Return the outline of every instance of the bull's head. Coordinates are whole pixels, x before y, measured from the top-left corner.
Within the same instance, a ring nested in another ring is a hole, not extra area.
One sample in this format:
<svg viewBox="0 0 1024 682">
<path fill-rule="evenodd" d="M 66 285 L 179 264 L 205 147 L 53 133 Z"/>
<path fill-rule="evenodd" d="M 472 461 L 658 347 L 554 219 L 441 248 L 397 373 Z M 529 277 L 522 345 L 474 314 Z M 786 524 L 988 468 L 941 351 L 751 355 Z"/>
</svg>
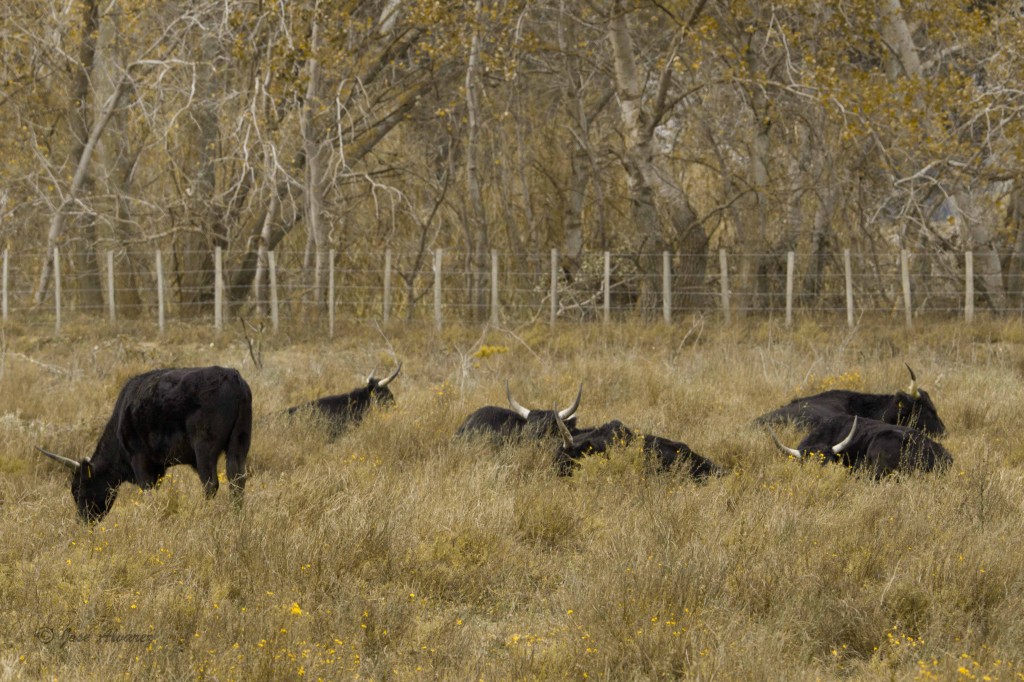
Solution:
<svg viewBox="0 0 1024 682">
<path fill-rule="evenodd" d="M 931 435 L 940 436 L 946 432 L 944 424 L 937 414 L 937 410 L 928 393 L 917 385 L 915 372 L 905 363 L 911 378 L 910 385 L 906 391 L 897 391 L 893 401 L 883 418 L 886 422 L 911 426 Z"/>
<path fill-rule="evenodd" d="M 526 408 L 516 401 L 512 394 L 508 380 L 506 380 L 506 392 L 510 407 L 518 415 L 526 421 L 525 428 L 540 437 L 558 435 L 559 431 L 554 421 L 559 419 L 574 424 L 575 415 L 581 400 L 583 386 L 581 382 L 576 398 L 570 406 L 560 411 L 554 405 L 552 410 L 534 410 Z"/>
<path fill-rule="evenodd" d="M 374 373 L 372 370 L 367 379 L 367 387 L 370 391 L 371 396 L 375 403 L 379 405 L 391 405 L 395 403 L 395 398 L 391 391 L 387 387 L 399 374 L 403 365 L 400 361 L 393 373 L 387 377 L 379 380 L 374 377 Z"/>
<path fill-rule="evenodd" d="M 851 443 L 856 432 L 858 417 L 854 416 L 850 430 L 846 437 L 834 445 L 828 446 L 828 452 L 822 454 L 836 456 L 841 454 Z M 798 459 L 803 459 L 805 455 L 812 451 L 817 451 L 816 447 L 806 447 L 802 450 L 785 446 L 777 437 L 773 430 L 769 428 L 769 433 L 778 448 L 783 452 Z"/>
<path fill-rule="evenodd" d="M 36 447 L 41 453 L 64 465 L 72 470 L 71 491 L 76 503 L 80 517 L 84 520 L 90 522 L 99 520 L 107 514 L 115 499 L 117 490 L 116 486 L 111 486 L 104 476 L 97 475 L 89 459 L 78 461 Z"/>
<path fill-rule="evenodd" d="M 557 406 L 553 406 L 551 413 L 556 414 L 558 418 L 564 421 L 568 420 L 574 417 L 580 403 L 582 394 L 583 383 L 581 382 L 577 395 L 573 403 L 568 407 L 562 410 L 557 410 Z M 529 419 L 531 414 L 537 412 L 543 412 L 545 411 L 531 410 L 523 406 L 516 401 L 511 393 L 509 381 L 506 379 L 506 393 L 511 409 L 525 419 Z"/>
<path fill-rule="evenodd" d="M 557 406 L 553 406 L 553 410 L 559 434 L 562 440 L 562 444 L 556 452 L 555 459 L 555 465 L 560 476 L 567 476 L 572 474 L 574 468 L 578 466 L 577 461 L 582 455 L 574 440 L 573 436 L 557 410 Z"/>
</svg>

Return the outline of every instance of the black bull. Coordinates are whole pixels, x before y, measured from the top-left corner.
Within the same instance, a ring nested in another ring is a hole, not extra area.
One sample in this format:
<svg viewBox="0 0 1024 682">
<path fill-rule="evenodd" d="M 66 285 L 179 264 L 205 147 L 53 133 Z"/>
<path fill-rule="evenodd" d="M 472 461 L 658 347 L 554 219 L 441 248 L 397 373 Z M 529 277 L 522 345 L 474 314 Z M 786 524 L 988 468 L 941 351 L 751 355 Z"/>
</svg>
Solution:
<svg viewBox="0 0 1024 682">
<path fill-rule="evenodd" d="M 584 456 L 604 453 L 613 446 L 626 446 L 640 439 L 642 453 L 656 461 L 658 471 L 667 471 L 676 466 L 683 468 L 696 480 L 702 481 L 711 476 L 719 476 L 725 473 L 724 469 L 696 452 L 684 443 L 658 436 L 635 433 L 617 419 L 591 430 L 573 434 L 559 418 L 557 422 L 563 440 L 555 455 L 555 464 L 559 475 L 570 475 Z"/>
<path fill-rule="evenodd" d="M 218 491 L 217 461 L 221 452 L 225 452 L 227 477 L 234 497 L 240 501 L 245 485 L 245 469 L 252 429 L 252 396 L 249 386 L 235 369 L 215 367 L 158 369 L 132 377 L 124 385 L 92 456 L 80 462 L 44 451 L 49 456 L 74 469 L 71 488 L 80 516 L 87 521 L 99 520 L 108 512 L 116 497 L 118 486 L 126 481 L 145 489 L 155 485 L 172 465 L 187 464 L 198 472 L 208 499 Z"/>
<path fill-rule="evenodd" d="M 395 398 L 388 386 L 398 375 L 402 367 L 400 362 L 394 372 L 386 378 L 376 379 L 371 372 L 366 385 L 344 394 L 327 396 L 287 409 L 288 414 L 305 411 L 309 411 L 321 414 L 326 418 L 332 435 L 337 435 L 348 426 L 360 422 L 373 406 L 388 406 L 395 403 Z"/>
<path fill-rule="evenodd" d="M 810 396 L 798 398 L 775 410 L 758 417 L 755 423 L 765 425 L 790 421 L 799 426 L 813 427 L 836 416 L 858 416 L 888 423 L 914 427 L 934 436 L 942 436 L 946 430 L 928 393 L 918 387 L 913 370 L 908 367 L 912 381 L 907 391 L 898 391 L 894 394 L 870 394 L 847 390 L 832 390 Z"/>
<path fill-rule="evenodd" d="M 865 470 L 877 478 L 896 472 L 943 470 L 952 464 L 952 456 L 943 446 L 917 429 L 858 417 L 838 416 L 824 421 L 812 429 L 796 448 L 790 448 L 782 444 L 774 433 L 770 433 L 777 446 L 784 452 L 801 459 L 820 454 L 823 462 L 837 462 L 856 469 Z"/>
<path fill-rule="evenodd" d="M 562 410 L 541 410 L 525 408 L 514 399 L 508 382 L 506 380 L 506 393 L 511 409 L 494 406 L 485 406 L 476 410 L 468 416 L 456 431 L 457 437 L 480 435 L 490 436 L 495 441 L 518 438 L 525 435 L 532 438 L 557 437 L 559 432 L 556 419 L 564 420 L 570 430 L 575 431 L 575 415 L 581 401 L 583 386 L 581 382 L 576 398 L 571 406 Z"/>
</svg>

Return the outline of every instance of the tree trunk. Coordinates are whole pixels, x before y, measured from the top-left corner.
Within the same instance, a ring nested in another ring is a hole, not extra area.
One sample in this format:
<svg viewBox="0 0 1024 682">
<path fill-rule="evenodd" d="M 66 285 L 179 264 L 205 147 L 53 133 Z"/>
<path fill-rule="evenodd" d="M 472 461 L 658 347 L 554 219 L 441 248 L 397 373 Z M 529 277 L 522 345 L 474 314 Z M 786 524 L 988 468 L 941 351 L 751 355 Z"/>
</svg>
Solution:
<svg viewBox="0 0 1024 682">
<path fill-rule="evenodd" d="M 220 208 L 216 193 L 216 166 L 219 142 L 219 103 L 217 99 L 219 80 L 214 65 L 221 55 L 220 29 L 223 22 L 223 4 L 214 4 L 207 21 L 209 25 L 201 37 L 200 58 L 195 68 L 195 103 L 191 114 L 195 124 L 193 142 L 195 154 L 195 162 L 191 174 L 189 217 L 190 228 L 181 235 L 178 257 L 178 270 L 179 293 L 183 314 L 200 315 L 212 306 L 214 275 L 213 252 L 215 245 L 227 246 L 222 236 L 218 234 Z"/>
<path fill-rule="evenodd" d="M 317 113 L 321 106 L 320 91 L 320 65 L 315 56 L 309 59 L 307 66 L 308 82 L 300 122 L 306 160 L 305 170 L 306 186 L 304 206 L 305 220 L 308 232 L 304 266 L 307 275 L 312 274 L 311 287 L 312 299 L 318 308 L 325 300 L 325 291 L 327 251 L 326 229 L 322 219 L 324 196 L 324 172 L 328 148 L 317 120 Z M 314 18 L 310 36 L 311 54 L 316 56 L 320 43 L 320 29 L 318 21 Z"/>
<path fill-rule="evenodd" d="M 1006 299 L 1001 264 L 996 248 L 994 230 L 989 212 L 981 210 L 983 192 L 978 187 L 952 191 L 951 202 L 955 208 L 954 213 L 965 233 L 963 241 L 965 248 L 974 251 L 975 276 L 981 293 L 990 307 L 998 309 L 1004 308 Z M 882 35 L 897 57 L 899 65 L 905 77 L 923 82 L 925 74 L 909 27 L 904 16 L 900 0 L 882 0 Z M 918 103 L 918 109 L 925 110 L 924 103 Z M 968 212 L 961 211 L 960 207 L 966 207 Z"/>
<path fill-rule="evenodd" d="M 653 130 L 643 106 L 643 85 L 636 65 L 634 49 L 629 30 L 627 16 L 621 0 L 613 3 L 609 29 L 609 36 L 613 51 L 615 77 L 625 135 L 624 165 L 626 170 L 632 220 L 638 233 L 638 247 L 641 282 L 638 305 L 644 311 L 650 312 L 656 309 L 658 290 L 652 279 L 660 266 L 660 254 L 666 247 L 658 217 L 654 192 L 648 180 L 653 174 L 650 166 L 653 156 L 651 141 Z"/>
<path fill-rule="evenodd" d="M 760 84 L 763 77 L 760 56 L 754 45 L 757 41 L 755 32 L 751 37 L 746 53 L 745 64 L 749 83 L 747 97 L 751 112 L 753 131 L 747 162 L 747 188 L 743 202 L 743 219 L 736 226 L 737 239 L 740 252 L 738 256 L 738 270 L 735 289 L 737 313 L 741 316 L 747 312 L 760 309 L 763 305 L 762 297 L 766 294 L 767 285 L 763 278 L 766 267 L 766 259 L 771 258 L 767 236 L 768 206 L 768 178 L 767 163 L 770 139 L 769 134 L 770 124 L 769 103 L 764 89 Z"/>
<path fill-rule="evenodd" d="M 99 13 L 97 0 L 85 0 L 82 4 L 82 37 L 72 93 L 72 106 L 69 119 L 70 132 L 74 139 L 71 155 L 72 160 L 80 158 L 89 136 L 90 93 L 95 63 L 97 37 L 99 32 Z M 81 217 L 84 238 L 78 258 L 82 261 L 77 284 L 77 297 L 82 308 L 99 312 L 103 307 L 103 295 L 96 253 L 97 238 L 95 213 L 91 210 L 85 210 Z M 92 194 L 92 174 L 87 172 L 82 187 L 86 194 Z"/>
<path fill-rule="evenodd" d="M 964 248 L 973 252 L 975 288 L 977 293 L 990 309 L 997 311 L 1005 309 L 1007 303 L 1001 262 L 996 246 L 996 238 L 992 228 L 993 219 L 990 214 L 982 205 L 986 198 L 977 196 L 982 193 L 976 190 L 959 193 L 949 199 L 955 208 L 956 214 L 960 216 L 967 235 L 964 241 Z"/>
<path fill-rule="evenodd" d="M 67 218 L 71 208 L 75 204 L 88 176 L 88 167 L 99 139 L 109 122 L 114 111 L 118 106 L 129 84 L 129 74 L 125 73 L 106 104 L 99 118 L 93 126 L 88 139 L 75 165 L 76 169 L 70 185 L 63 200 L 53 215 L 48 232 L 46 253 L 43 258 L 36 290 L 33 298 L 35 305 L 39 305 L 45 296 L 53 275 L 54 257 L 54 250 L 62 240 L 66 231 Z"/>
<path fill-rule="evenodd" d="M 1016 183 L 1010 194 L 1010 202 L 1007 210 L 1008 214 L 1007 219 L 1008 225 L 1015 238 L 1013 250 L 1007 268 L 1007 287 L 1010 304 L 1014 310 L 1019 311 L 1024 310 L 1024 190 Z"/>
<path fill-rule="evenodd" d="M 474 22 L 465 80 L 467 118 L 466 163 L 465 171 L 466 183 L 466 206 L 464 220 L 468 248 L 469 304 L 473 320 L 483 319 L 487 304 L 487 294 L 489 240 L 479 175 L 479 149 L 480 105 L 479 101 L 480 40 L 478 22 Z M 482 0 L 476 0 L 474 14 L 478 19 L 482 11 Z"/>
<path fill-rule="evenodd" d="M 613 4 L 608 30 L 613 52 L 616 87 L 625 135 L 624 165 L 626 170 L 632 217 L 639 237 L 639 263 L 642 284 L 639 303 L 640 308 L 652 314 L 656 309 L 660 298 L 661 253 L 669 246 L 659 219 L 659 211 L 667 215 L 678 242 L 686 249 L 706 247 L 706 238 L 688 197 L 682 188 L 673 178 L 674 174 L 659 165 L 653 142 L 656 125 L 666 111 L 667 94 L 673 69 L 674 53 L 668 56 L 661 74 L 657 96 L 650 112 L 643 108 L 644 85 L 638 70 L 623 0 L 616 0 Z M 706 260 L 700 257 L 684 261 L 684 276 L 702 276 Z M 704 4 L 699 3 L 691 17 L 691 24 Z"/>
<path fill-rule="evenodd" d="M 563 219 L 564 239 L 561 251 L 563 255 L 563 266 L 570 277 L 574 277 L 580 268 L 583 248 L 583 211 L 587 189 L 590 181 L 590 161 L 587 147 L 589 130 L 583 99 L 582 84 L 578 60 L 575 55 L 577 41 L 574 20 L 567 12 L 565 0 L 561 0 L 559 7 L 558 38 L 560 51 L 563 56 L 563 69 L 565 106 L 569 121 L 570 149 L 570 173 L 567 186 Z"/>
</svg>

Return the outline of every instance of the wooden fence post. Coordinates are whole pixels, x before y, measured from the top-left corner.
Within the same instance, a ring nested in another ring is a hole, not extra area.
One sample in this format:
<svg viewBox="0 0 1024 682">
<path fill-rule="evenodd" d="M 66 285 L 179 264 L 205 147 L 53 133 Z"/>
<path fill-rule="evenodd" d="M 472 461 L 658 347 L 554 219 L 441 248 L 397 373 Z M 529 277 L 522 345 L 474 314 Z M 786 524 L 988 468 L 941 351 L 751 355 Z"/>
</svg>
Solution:
<svg viewBox="0 0 1024 682">
<path fill-rule="evenodd" d="M 974 278 L 973 255 L 973 251 L 965 251 L 965 321 L 972 324 L 974 316 Z"/>
<path fill-rule="evenodd" d="M 498 253 L 496 249 L 492 249 L 491 254 L 491 302 L 490 321 L 493 326 L 499 325 L 499 297 L 498 280 L 499 270 Z"/>
<path fill-rule="evenodd" d="M 556 319 L 558 303 L 557 284 L 558 250 L 553 248 L 551 252 L 550 283 L 550 299 L 551 303 L 550 310 L 550 326 L 554 327 Z"/>
<path fill-rule="evenodd" d="M 787 251 L 787 258 L 786 293 L 786 326 L 792 326 L 793 306 L 794 276 L 795 264 L 795 253 L 792 251 Z"/>
<path fill-rule="evenodd" d="M 61 300 L 62 294 L 61 277 L 60 256 L 59 247 L 54 247 L 54 268 L 55 314 L 55 331 L 59 334 L 61 330 Z"/>
<path fill-rule="evenodd" d="M 853 293 L 852 272 L 851 255 L 849 249 L 845 249 L 843 254 L 844 260 L 845 281 L 846 293 L 847 323 L 850 328 L 854 328 L 854 304 Z"/>
<path fill-rule="evenodd" d="M 335 265 L 336 249 L 329 249 L 328 287 L 328 296 L 329 336 L 330 340 L 334 338 L 335 322 Z"/>
<path fill-rule="evenodd" d="M 116 319 L 115 286 L 114 263 L 114 254 L 111 250 L 106 252 L 107 272 L 108 306 L 110 323 L 114 323 Z"/>
<path fill-rule="evenodd" d="M 610 252 L 604 251 L 604 257 L 603 280 L 603 298 L 604 324 L 607 325 L 610 321 L 610 279 L 611 259 Z"/>
<path fill-rule="evenodd" d="M 721 297 L 721 304 L 723 311 L 724 319 L 727 324 L 731 321 L 730 301 L 728 271 L 727 254 L 725 249 L 719 249 L 720 273 Z"/>
<path fill-rule="evenodd" d="M 391 301 L 391 250 L 387 248 L 385 252 L 384 269 L 384 275 L 383 279 L 384 283 L 383 302 L 383 322 L 387 323 L 390 317 Z"/>
<path fill-rule="evenodd" d="M 270 300 L 272 327 L 275 333 L 279 330 L 279 306 L 277 282 L 276 261 L 276 254 L 273 250 L 267 252 L 268 262 L 268 268 L 270 291 Z"/>
<path fill-rule="evenodd" d="M 435 252 L 434 269 L 434 315 L 436 327 L 440 330 L 442 326 L 442 272 L 443 252 L 441 248 L 437 248 Z"/>
<path fill-rule="evenodd" d="M 662 286 L 663 308 L 663 318 L 666 323 L 671 323 L 672 311 L 671 263 L 671 254 L 667 251 L 663 251 L 663 277 Z"/>
<path fill-rule="evenodd" d="M 214 262 L 215 266 L 214 299 L 214 321 L 215 329 L 220 330 L 223 328 L 223 313 L 222 309 L 223 299 L 223 279 L 222 256 L 222 250 L 220 246 L 217 246 L 214 253 L 215 257 Z"/>
<path fill-rule="evenodd" d="M 160 334 L 163 335 L 165 331 L 165 292 L 161 250 L 157 249 L 155 255 L 155 259 L 157 286 L 158 316 L 158 325 Z"/>
<path fill-rule="evenodd" d="M 9 250 L 5 247 L 3 254 L 2 277 L 2 320 L 7 322 L 9 314 L 9 296 L 8 292 L 9 272 Z"/>
<path fill-rule="evenodd" d="M 905 321 L 908 328 L 912 327 L 912 306 L 909 271 L 909 254 L 905 249 L 901 249 L 900 255 L 901 269 L 901 276 L 905 314 Z"/>
</svg>

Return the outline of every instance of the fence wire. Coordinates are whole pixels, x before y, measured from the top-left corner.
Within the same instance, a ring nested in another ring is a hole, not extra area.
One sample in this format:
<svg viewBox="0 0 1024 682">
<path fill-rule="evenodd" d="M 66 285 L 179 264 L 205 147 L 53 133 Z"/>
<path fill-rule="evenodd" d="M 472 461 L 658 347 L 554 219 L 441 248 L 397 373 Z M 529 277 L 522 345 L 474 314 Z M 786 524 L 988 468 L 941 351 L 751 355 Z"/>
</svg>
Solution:
<svg viewBox="0 0 1024 682">
<path fill-rule="evenodd" d="M 89 259 L 61 253 L 60 271 L 37 304 L 37 288 L 44 252 L 7 250 L 3 254 L 3 320 L 49 325 L 71 315 L 120 319 L 158 319 L 162 286 L 165 318 L 169 321 L 216 317 L 217 283 L 215 261 L 221 260 L 221 321 L 235 315 L 271 315 L 273 300 L 280 325 L 308 324 L 310 317 L 370 319 L 521 323 L 557 320 L 578 322 L 628 318 L 667 319 L 695 314 L 778 315 L 808 313 L 833 316 L 840 320 L 851 315 L 905 315 L 908 295 L 912 315 L 972 316 L 975 309 L 999 315 L 1021 315 L 1024 293 L 1019 287 L 994 296 L 985 290 L 981 277 L 966 278 L 969 254 L 941 255 L 902 252 L 828 253 L 811 275 L 811 254 L 665 254 L 659 272 L 644 272 L 635 253 L 590 253 L 571 263 L 554 252 L 473 254 L 443 251 L 333 252 L 318 287 L 300 252 L 275 253 L 273 276 L 264 262 L 259 287 L 254 286 L 255 269 L 243 253 L 165 252 L 99 254 L 98 269 L 85 267 Z"/>
</svg>

